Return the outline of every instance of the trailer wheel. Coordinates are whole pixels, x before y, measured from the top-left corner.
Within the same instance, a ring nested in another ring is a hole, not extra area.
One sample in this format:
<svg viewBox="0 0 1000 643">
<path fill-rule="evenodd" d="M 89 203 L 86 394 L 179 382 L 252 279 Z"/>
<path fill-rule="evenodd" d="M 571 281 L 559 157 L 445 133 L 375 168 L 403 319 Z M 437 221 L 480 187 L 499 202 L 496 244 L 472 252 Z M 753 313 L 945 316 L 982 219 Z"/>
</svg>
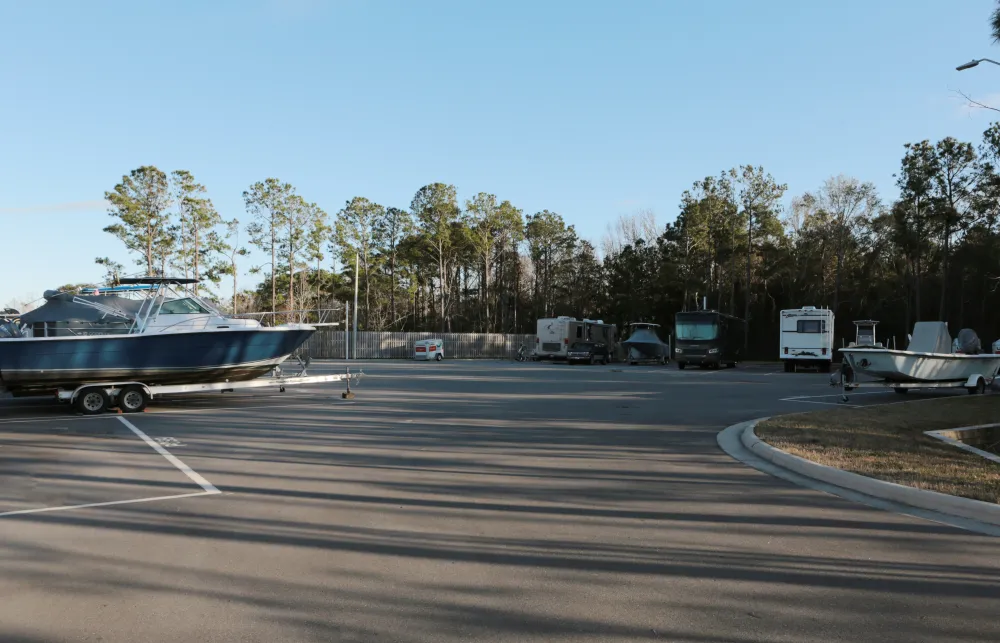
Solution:
<svg viewBox="0 0 1000 643">
<path fill-rule="evenodd" d="M 984 379 L 980 377 L 977 381 L 975 386 L 967 388 L 970 394 L 985 394 L 986 388 L 986 384 Z"/>
<path fill-rule="evenodd" d="M 440 361 L 443 359 L 443 355 L 441 353 L 437 353 L 435 359 L 436 361 Z"/>
<path fill-rule="evenodd" d="M 150 400 L 142 387 L 135 385 L 129 385 L 122 388 L 118 395 L 118 406 L 123 413 L 138 413 L 144 411 Z"/>
<path fill-rule="evenodd" d="M 905 388 L 895 388 L 893 389 L 896 394 L 904 395 L 909 393 L 909 389 Z"/>
<path fill-rule="evenodd" d="M 109 406 L 110 402 L 109 396 L 105 390 L 97 387 L 82 390 L 74 401 L 75 408 L 81 413 L 85 415 L 95 415 L 106 411 Z"/>
</svg>

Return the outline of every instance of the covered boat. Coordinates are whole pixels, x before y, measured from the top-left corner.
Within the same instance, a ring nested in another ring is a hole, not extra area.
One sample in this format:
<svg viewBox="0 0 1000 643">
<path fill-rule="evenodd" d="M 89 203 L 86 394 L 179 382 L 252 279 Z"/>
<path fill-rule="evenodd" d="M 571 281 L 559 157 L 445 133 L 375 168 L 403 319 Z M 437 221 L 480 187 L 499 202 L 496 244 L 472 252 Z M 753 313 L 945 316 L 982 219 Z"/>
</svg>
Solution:
<svg viewBox="0 0 1000 643">
<path fill-rule="evenodd" d="M 180 289 L 197 280 L 153 277 L 121 280 L 123 286 L 137 286 L 138 300 L 114 294 L 75 295 L 68 293 L 47 293 L 46 304 L 5 324 L 0 336 L 0 388 L 20 396 L 75 388 L 92 383 L 128 381 L 156 385 L 252 380 L 282 363 L 316 331 L 315 327 L 296 323 L 266 328 L 255 320 L 229 318 L 204 299 Z"/>
<path fill-rule="evenodd" d="M 669 345 L 663 342 L 657 334 L 658 324 L 646 323 L 630 323 L 631 332 L 629 338 L 621 343 L 628 352 L 627 360 L 633 364 L 646 360 L 653 360 L 664 364 L 669 358 Z"/>
</svg>

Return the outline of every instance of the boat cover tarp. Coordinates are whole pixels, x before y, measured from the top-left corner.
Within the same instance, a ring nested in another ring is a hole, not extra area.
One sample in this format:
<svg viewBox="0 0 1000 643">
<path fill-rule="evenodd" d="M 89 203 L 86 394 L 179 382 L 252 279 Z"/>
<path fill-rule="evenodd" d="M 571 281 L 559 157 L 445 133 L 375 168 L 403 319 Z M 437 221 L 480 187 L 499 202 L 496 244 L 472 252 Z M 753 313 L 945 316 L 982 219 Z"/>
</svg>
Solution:
<svg viewBox="0 0 1000 643">
<path fill-rule="evenodd" d="M 21 322 L 29 325 L 40 322 L 71 322 L 86 323 L 109 322 L 124 322 L 122 318 L 114 316 L 93 308 L 73 302 L 74 295 L 70 293 L 62 293 L 47 298 L 46 303 L 35 309 L 20 315 Z M 143 301 L 115 296 L 99 296 L 75 295 L 77 298 L 117 309 L 134 316 L 138 311 Z"/>
<path fill-rule="evenodd" d="M 945 322 L 917 322 L 914 326 L 912 337 L 907 350 L 915 352 L 950 354 L 952 350 L 952 339 Z"/>
<path fill-rule="evenodd" d="M 982 345 L 980 339 L 974 330 L 966 328 L 960 331 L 957 338 L 958 344 L 958 351 L 964 354 L 973 355 L 977 355 L 982 353 Z"/>
<path fill-rule="evenodd" d="M 628 339 L 621 344 L 642 354 L 652 357 L 659 357 L 665 354 L 668 349 L 668 345 L 663 342 L 657 335 L 654 329 L 650 327 L 636 327 Z"/>
</svg>

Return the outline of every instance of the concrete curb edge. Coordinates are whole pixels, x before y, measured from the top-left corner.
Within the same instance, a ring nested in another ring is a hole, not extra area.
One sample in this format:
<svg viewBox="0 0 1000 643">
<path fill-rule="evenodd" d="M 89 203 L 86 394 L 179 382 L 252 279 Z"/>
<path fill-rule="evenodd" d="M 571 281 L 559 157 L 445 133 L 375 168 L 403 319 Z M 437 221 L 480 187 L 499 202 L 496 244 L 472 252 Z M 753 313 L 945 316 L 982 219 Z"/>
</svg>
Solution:
<svg viewBox="0 0 1000 643">
<path fill-rule="evenodd" d="M 763 418 L 746 423 L 740 437 L 743 446 L 754 455 L 777 466 L 802 476 L 872 497 L 945 515 L 1000 527 L 1000 505 L 907 486 L 875 479 L 812 462 L 768 445 L 757 437 L 753 429 Z"/>
</svg>

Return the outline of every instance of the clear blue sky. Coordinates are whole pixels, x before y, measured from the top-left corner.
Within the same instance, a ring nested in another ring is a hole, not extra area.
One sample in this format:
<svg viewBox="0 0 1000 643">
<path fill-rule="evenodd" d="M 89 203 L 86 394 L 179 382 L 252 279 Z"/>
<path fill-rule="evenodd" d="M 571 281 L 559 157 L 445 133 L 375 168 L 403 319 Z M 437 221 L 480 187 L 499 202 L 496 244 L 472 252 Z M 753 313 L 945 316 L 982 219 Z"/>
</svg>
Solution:
<svg viewBox="0 0 1000 643">
<path fill-rule="evenodd" d="M 651 207 L 662 224 L 675 217 L 680 193 L 698 178 L 742 163 L 761 164 L 795 194 L 816 188 L 828 176 L 843 173 L 874 181 L 888 201 L 904 142 L 953 136 L 977 142 L 992 113 L 965 109 L 956 89 L 1000 105 L 1000 67 L 985 66 L 959 73 L 953 67 L 974 57 L 1000 57 L 987 31 L 992 0 L 713 1 L 581 2 L 409 2 L 277 0 L 141 2 L 0 2 L 0 304 L 68 282 L 98 279 L 94 256 L 126 257 L 118 241 L 100 231 L 110 220 L 99 200 L 125 173 L 142 164 L 190 170 L 206 187 L 223 216 L 246 219 L 240 195 L 248 184 L 272 175 L 294 184 L 302 195 L 334 213 L 353 195 L 405 208 L 418 187 L 433 181 L 454 183 L 462 199 L 487 190 L 531 213 L 545 208 L 561 213 L 584 236 L 598 242 L 607 222 L 621 214 Z"/>
</svg>

